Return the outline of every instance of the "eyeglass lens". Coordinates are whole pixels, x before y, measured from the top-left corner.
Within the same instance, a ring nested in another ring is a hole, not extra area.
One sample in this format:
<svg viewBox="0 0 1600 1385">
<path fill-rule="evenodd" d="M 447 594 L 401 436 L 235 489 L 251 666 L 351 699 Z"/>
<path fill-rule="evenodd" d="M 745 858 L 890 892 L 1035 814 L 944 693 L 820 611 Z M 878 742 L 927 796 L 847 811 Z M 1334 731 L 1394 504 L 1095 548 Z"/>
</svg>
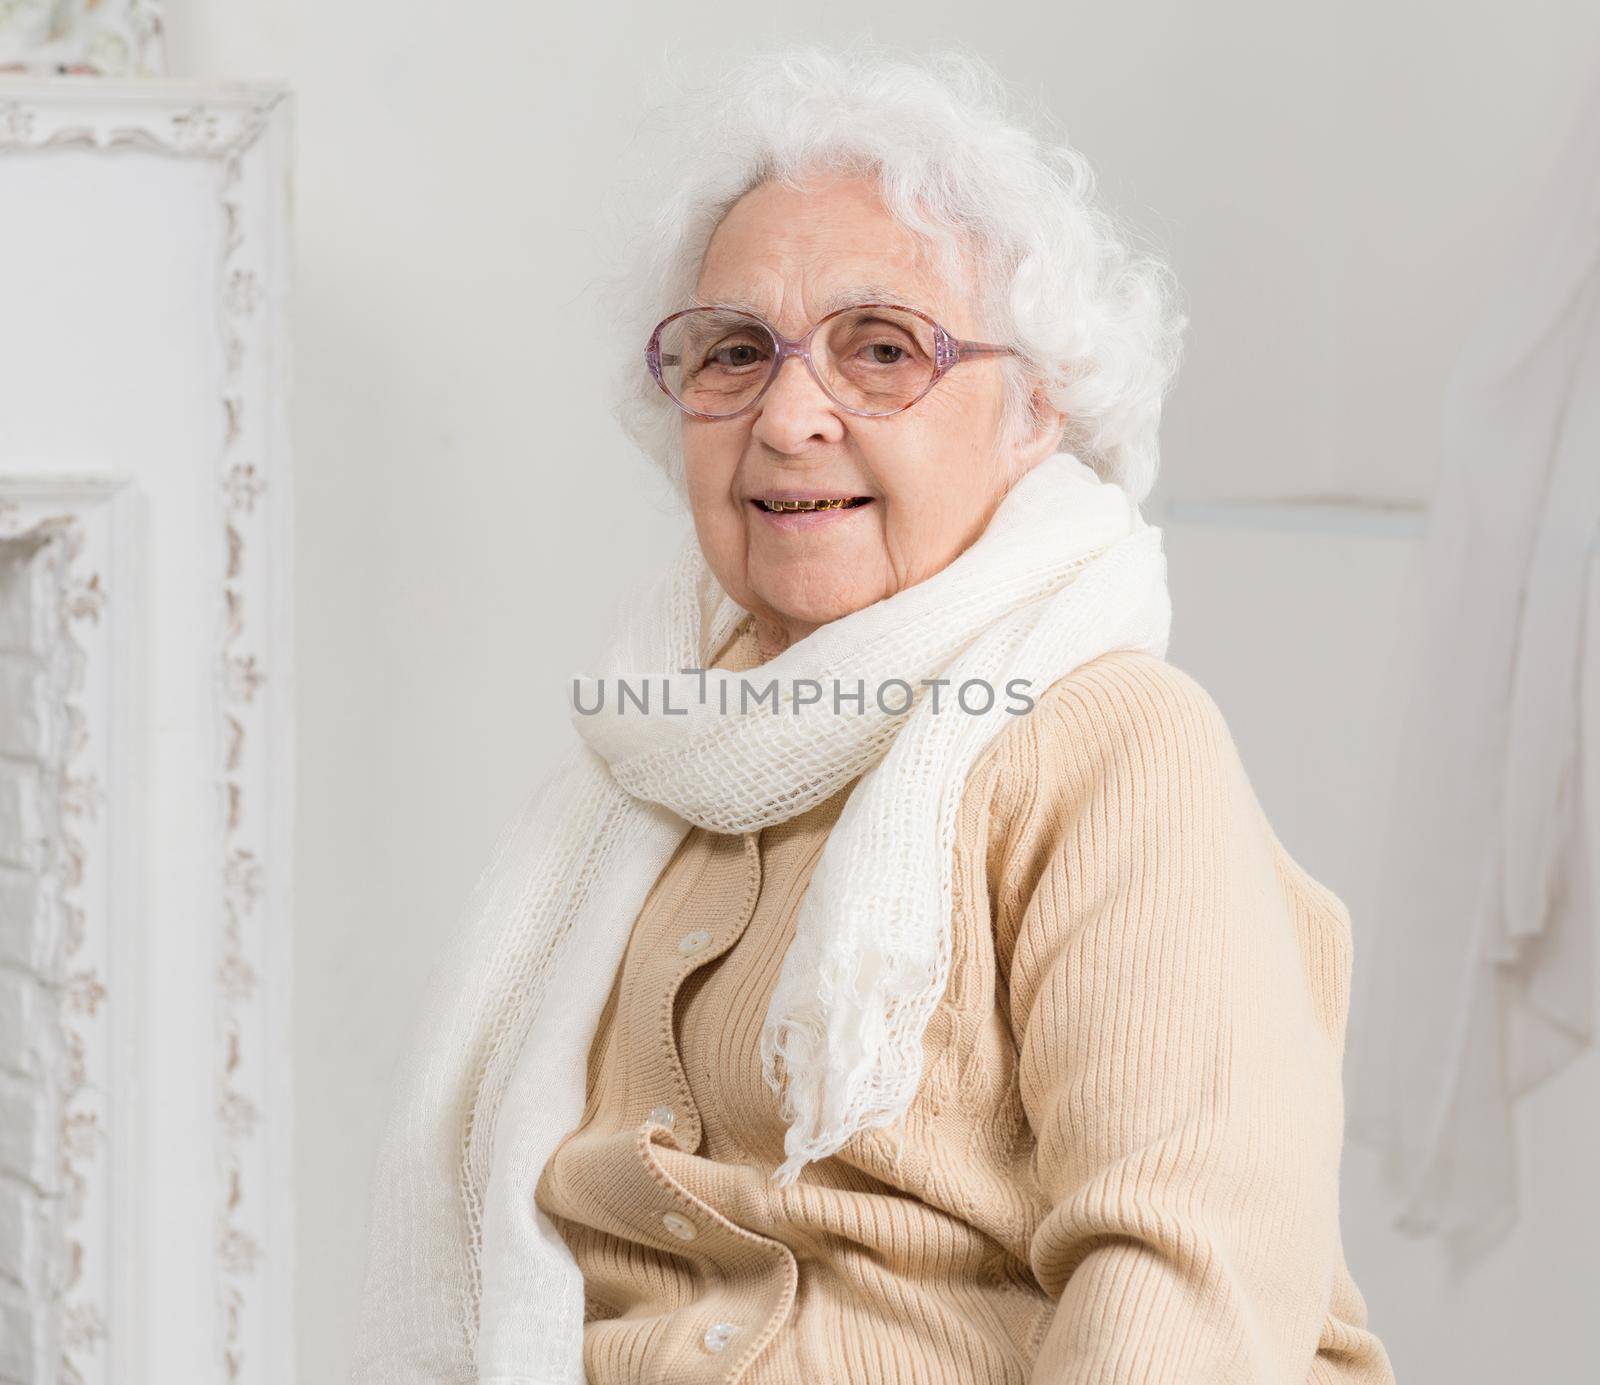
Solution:
<svg viewBox="0 0 1600 1385">
<path fill-rule="evenodd" d="M 934 327 L 917 315 L 881 305 L 866 305 L 841 312 L 822 323 L 811 341 L 812 360 L 826 388 L 843 406 L 869 414 L 897 412 L 926 391 L 937 370 Z M 675 318 L 662 331 L 659 344 L 662 379 L 669 391 L 685 408 L 711 416 L 730 416 L 748 405 L 767 382 L 778 347 L 768 328 L 754 318 L 725 309 L 701 308 Z"/>
</svg>

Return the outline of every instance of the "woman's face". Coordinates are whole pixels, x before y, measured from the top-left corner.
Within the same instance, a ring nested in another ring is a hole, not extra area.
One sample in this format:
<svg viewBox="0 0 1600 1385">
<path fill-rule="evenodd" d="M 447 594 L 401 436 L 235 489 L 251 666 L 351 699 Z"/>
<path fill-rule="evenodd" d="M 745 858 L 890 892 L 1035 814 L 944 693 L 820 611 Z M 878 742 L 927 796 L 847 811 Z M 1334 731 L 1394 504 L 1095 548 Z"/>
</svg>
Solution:
<svg viewBox="0 0 1600 1385">
<path fill-rule="evenodd" d="M 762 649 L 768 657 L 818 627 L 932 576 L 979 536 L 1009 484 L 1053 450 L 1060 435 L 1061 415 L 1043 405 L 1040 423 L 1002 448 L 1002 375 L 998 357 L 980 356 L 964 362 L 910 409 L 881 419 L 856 416 L 836 407 L 797 359 L 787 362 L 754 412 L 713 423 L 682 416 L 686 483 L 700 547 L 725 592 L 755 616 Z M 742 198 L 719 224 L 705 254 L 697 287 L 703 300 L 750 306 L 785 336 L 799 337 L 842 292 L 853 301 L 887 300 L 923 310 L 960 339 L 988 340 L 968 292 L 935 278 L 917 239 L 887 212 L 871 182 L 853 177 L 817 177 L 800 192 L 765 183 Z M 858 497 L 869 503 L 813 513 L 770 513 L 759 501 Z"/>
</svg>

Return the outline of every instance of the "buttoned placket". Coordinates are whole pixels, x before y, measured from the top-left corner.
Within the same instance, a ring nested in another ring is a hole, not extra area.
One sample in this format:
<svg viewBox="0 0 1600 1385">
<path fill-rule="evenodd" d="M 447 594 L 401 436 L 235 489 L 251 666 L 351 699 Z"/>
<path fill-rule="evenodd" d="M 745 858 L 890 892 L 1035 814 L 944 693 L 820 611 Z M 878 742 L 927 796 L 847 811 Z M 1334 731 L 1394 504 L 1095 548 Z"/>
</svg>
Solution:
<svg viewBox="0 0 1600 1385">
<path fill-rule="evenodd" d="M 674 1019 L 678 989 L 692 972 L 722 956 L 740 940 L 754 915 L 761 887 L 760 833 L 742 835 L 742 859 L 749 876 L 745 902 L 725 929 L 696 928 L 661 940 L 657 946 L 673 948 L 682 961 L 671 973 L 662 998 L 664 1035 L 673 1090 L 653 1094 L 661 1098 L 648 1110 L 638 1129 L 640 1157 L 657 1188 L 655 1231 L 664 1250 L 709 1261 L 726 1283 L 737 1283 L 740 1272 L 761 1267 L 778 1283 L 777 1291 L 745 1318 L 709 1313 L 697 1338 L 696 1360 L 653 1361 L 651 1369 L 668 1372 L 676 1382 L 736 1382 L 780 1327 L 792 1309 L 798 1284 L 798 1265 L 787 1245 L 739 1226 L 683 1186 L 654 1155 L 657 1144 L 692 1153 L 700 1146 L 702 1127 L 682 1064 Z"/>
<path fill-rule="evenodd" d="M 701 1123 L 682 1063 L 675 1018 L 678 993 L 685 980 L 698 969 L 720 958 L 740 940 L 753 917 L 761 889 L 761 863 L 758 832 L 740 834 L 739 858 L 745 879 L 744 898 L 724 927 L 710 928 L 703 926 L 664 934 L 649 941 L 650 954 L 644 961 L 659 976 L 660 992 L 657 998 L 662 1046 L 656 1065 L 667 1069 L 646 1082 L 640 1096 L 653 1103 L 642 1117 L 641 1125 L 657 1125 L 672 1133 L 667 1142 L 687 1152 L 695 1152 L 701 1144 Z"/>
</svg>

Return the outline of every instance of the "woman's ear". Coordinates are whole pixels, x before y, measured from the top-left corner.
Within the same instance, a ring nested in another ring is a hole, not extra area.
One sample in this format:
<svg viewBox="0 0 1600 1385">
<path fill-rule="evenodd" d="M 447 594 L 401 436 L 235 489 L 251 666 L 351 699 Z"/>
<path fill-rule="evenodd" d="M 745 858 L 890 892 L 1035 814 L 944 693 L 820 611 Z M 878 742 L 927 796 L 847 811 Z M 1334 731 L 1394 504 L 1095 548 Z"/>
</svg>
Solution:
<svg viewBox="0 0 1600 1385">
<path fill-rule="evenodd" d="M 1018 479 L 1047 457 L 1059 451 L 1067 420 L 1067 415 L 1051 403 L 1045 385 L 1035 382 L 1009 447 L 1013 480 Z"/>
</svg>

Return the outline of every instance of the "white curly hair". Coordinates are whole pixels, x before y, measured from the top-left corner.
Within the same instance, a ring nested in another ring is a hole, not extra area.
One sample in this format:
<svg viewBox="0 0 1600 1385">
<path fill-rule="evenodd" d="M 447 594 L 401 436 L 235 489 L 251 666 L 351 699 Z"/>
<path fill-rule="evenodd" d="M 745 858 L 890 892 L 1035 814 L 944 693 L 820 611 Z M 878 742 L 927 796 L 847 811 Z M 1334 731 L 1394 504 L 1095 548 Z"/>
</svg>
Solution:
<svg viewBox="0 0 1600 1385">
<path fill-rule="evenodd" d="M 1162 403 L 1180 362 L 1185 318 L 1176 281 L 1167 265 L 1097 203 L 1093 169 L 1067 142 L 1043 139 L 1013 112 L 1010 91 L 986 61 L 958 47 L 920 56 L 864 40 L 842 48 L 787 46 L 745 56 L 708 82 L 684 83 L 646 118 L 646 131 L 662 151 L 650 164 L 667 189 L 651 216 L 629 222 L 633 243 L 602 293 L 607 322 L 635 342 L 617 376 L 615 413 L 626 434 L 683 490 L 682 415 L 647 374 L 642 350 L 656 321 L 692 301 L 707 244 L 727 212 L 745 194 L 768 180 L 794 186 L 816 172 L 871 177 L 891 214 L 921 238 L 950 282 L 970 273 L 991 340 L 1015 347 L 1019 354 L 1005 359 L 1004 436 L 1025 423 L 1031 394 L 1039 386 L 1067 418 L 1060 443 L 1140 502 L 1156 483 Z"/>
</svg>

